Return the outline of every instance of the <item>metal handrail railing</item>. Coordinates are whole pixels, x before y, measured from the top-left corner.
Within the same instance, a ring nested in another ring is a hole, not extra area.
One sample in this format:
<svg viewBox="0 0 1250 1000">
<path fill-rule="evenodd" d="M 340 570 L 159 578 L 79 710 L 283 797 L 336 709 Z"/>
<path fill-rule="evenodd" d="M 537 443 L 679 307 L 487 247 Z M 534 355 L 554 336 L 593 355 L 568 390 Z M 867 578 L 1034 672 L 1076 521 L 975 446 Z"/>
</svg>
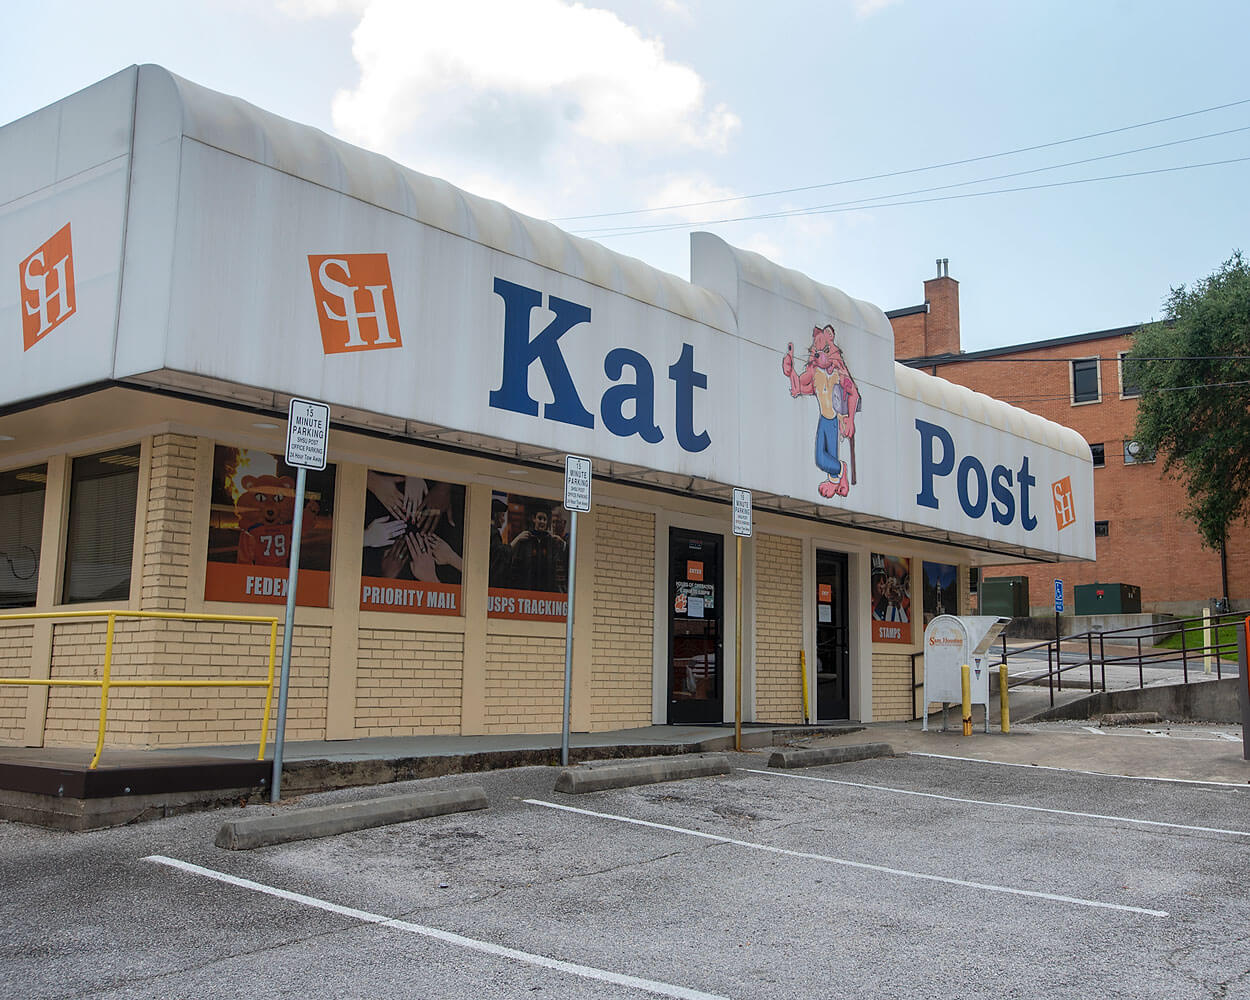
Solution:
<svg viewBox="0 0 1250 1000">
<path fill-rule="evenodd" d="M 1145 687 L 1143 667 L 1150 662 L 1175 660 L 1179 651 L 1184 684 L 1189 682 L 1189 661 L 1191 657 L 1214 654 L 1217 679 L 1222 679 L 1223 656 L 1236 659 L 1236 641 L 1223 643 L 1218 642 L 1218 629 L 1224 625 L 1238 623 L 1244 612 L 1230 612 L 1205 618 L 1178 619 L 1157 625 L 1138 625 L 1106 630 L 1077 633 L 1012 649 L 1009 653 L 1016 655 L 1046 648 L 1048 658 L 1047 674 L 1020 678 L 1009 683 L 1009 687 L 1038 683 L 1044 675 L 1049 684 L 1052 706 L 1055 688 L 1062 691 L 1063 673 L 1088 667 L 1090 691 L 1095 691 L 1094 668 L 1096 664 L 1101 668 L 1101 689 L 1106 691 L 1106 666 L 1135 662 L 1138 668 L 1139 687 Z M 1155 648 L 1143 653 L 1141 642 L 1144 635 L 1152 637 L 1162 628 L 1181 636 L 1181 649 L 1177 650 Z M 1137 641 L 1135 654 L 1107 657 L 1105 649 L 1106 638 L 1121 636 Z M 1064 643 L 1082 643 L 1086 645 L 1087 659 L 1064 665 L 1061 658 Z M 1216 640 L 1196 647 L 1188 645 L 1187 636 L 1193 632 L 1202 632 L 1208 629 L 1213 632 Z M 1009 654 L 1004 633 L 1002 655 L 1005 663 Z M 1095 659 L 1093 649 L 1094 637 L 1098 638 L 1099 656 Z"/>
<path fill-rule="evenodd" d="M 266 693 L 257 760 L 263 762 L 273 695 L 278 618 L 273 617 L 205 614 L 160 611 L 94 610 L 90 611 L 36 612 L 0 615 L 0 623 L 19 620 L 107 618 L 105 651 L 101 677 L 97 679 L 81 678 L 0 678 L 0 685 L 16 686 L 75 687 L 99 687 L 101 692 L 98 733 L 94 754 L 89 765 L 90 769 L 96 769 L 102 752 L 106 730 L 109 693 L 111 688 L 165 687 L 176 688 L 239 687 L 265 687 Z M 131 678 L 116 680 L 111 678 L 112 654 L 116 620 L 120 617 L 128 619 L 154 619 L 261 624 L 269 624 L 270 630 L 267 680 L 222 679 L 182 680 L 163 678 Z"/>
</svg>

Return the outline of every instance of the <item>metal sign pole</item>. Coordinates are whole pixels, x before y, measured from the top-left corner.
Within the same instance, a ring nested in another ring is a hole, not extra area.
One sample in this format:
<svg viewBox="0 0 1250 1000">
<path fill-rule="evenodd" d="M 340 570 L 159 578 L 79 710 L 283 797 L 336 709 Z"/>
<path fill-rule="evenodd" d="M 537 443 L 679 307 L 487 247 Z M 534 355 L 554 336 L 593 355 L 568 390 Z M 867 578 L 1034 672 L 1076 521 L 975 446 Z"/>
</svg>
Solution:
<svg viewBox="0 0 1250 1000">
<path fill-rule="evenodd" d="M 736 541 L 735 675 L 735 751 L 742 751 L 741 729 L 742 715 L 742 580 L 742 538 L 752 536 L 752 495 L 749 490 L 733 488 L 733 504 L 732 527 Z"/>
<path fill-rule="evenodd" d="M 577 538 L 578 512 L 589 512 L 591 508 L 592 469 L 590 458 L 567 454 L 565 462 L 564 506 L 570 513 L 569 563 L 566 624 L 566 641 L 561 753 L 562 767 L 569 764 L 569 747 L 571 704 L 571 683 L 574 637 L 574 603 L 577 556 Z"/>
<path fill-rule="evenodd" d="M 570 525 L 568 599 L 566 621 L 566 643 L 563 706 L 561 755 L 562 766 L 567 766 L 569 762 L 570 721 L 571 705 L 571 685 L 573 646 L 575 576 L 576 570 L 577 536 L 578 513 L 575 509 L 571 512 Z"/>
<path fill-rule="evenodd" d="M 292 643 L 306 482 L 306 469 L 301 465 L 297 471 L 294 519 L 292 526 L 292 535 L 280 678 L 270 798 L 272 803 L 280 802 L 282 765 Z"/>
<path fill-rule="evenodd" d="M 742 748 L 742 713 L 741 709 L 742 701 L 742 535 L 736 535 L 736 592 L 735 637 L 736 668 L 735 673 L 736 690 L 735 697 L 735 750 L 740 752 Z"/>
</svg>

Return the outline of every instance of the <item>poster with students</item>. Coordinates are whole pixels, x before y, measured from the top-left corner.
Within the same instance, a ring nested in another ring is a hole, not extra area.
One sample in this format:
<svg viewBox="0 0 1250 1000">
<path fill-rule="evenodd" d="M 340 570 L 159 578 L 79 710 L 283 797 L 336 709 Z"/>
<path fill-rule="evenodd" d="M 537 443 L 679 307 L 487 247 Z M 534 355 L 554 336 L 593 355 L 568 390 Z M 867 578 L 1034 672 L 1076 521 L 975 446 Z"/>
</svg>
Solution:
<svg viewBox="0 0 1250 1000">
<path fill-rule="evenodd" d="M 296 469 L 287 465 L 282 457 L 255 449 L 238 448 L 217 444 L 214 455 L 204 599 L 212 601 L 267 604 L 285 604 L 294 529 Z M 308 470 L 306 477 L 297 602 L 300 606 L 329 607 L 330 563 L 334 498 L 335 467 L 331 464 L 323 471 Z"/>
<path fill-rule="evenodd" d="M 540 621 L 564 621 L 567 613 L 569 551 L 567 514 L 558 501 L 496 491 L 492 498 L 488 593 L 488 617 Z"/>
<path fill-rule="evenodd" d="M 465 486 L 414 476 L 371 470 L 367 472 L 360 602 L 361 610 L 456 616 L 462 613 L 462 592 Z"/>
<path fill-rule="evenodd" d="M 912 614 L 910 564 L 908 559 L 885 554 L 872 553 L 871 558 L 871 607 L 873 642 L 910 644 L 912 640 Z"/>
</svg>

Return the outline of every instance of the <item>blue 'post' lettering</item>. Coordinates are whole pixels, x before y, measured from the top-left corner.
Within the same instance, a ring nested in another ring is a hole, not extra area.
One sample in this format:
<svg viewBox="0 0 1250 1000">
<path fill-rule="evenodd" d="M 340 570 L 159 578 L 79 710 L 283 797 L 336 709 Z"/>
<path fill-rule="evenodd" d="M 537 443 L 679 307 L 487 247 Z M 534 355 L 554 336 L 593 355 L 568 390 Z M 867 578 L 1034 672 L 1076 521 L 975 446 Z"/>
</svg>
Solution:
<svg viewBox="0 0 1250 1000">
<path fill-rule="evenodd" d="M 951 436 L 943 427 L 918 419 L 914 423 L 921 436 L 921 471 L 922 491 L 915 497 L 918 505 L 936 509 L 940 506 L 933 489 L 933 483 L 936 476 L 948 476 L 954 469 L 954 444 Z M 942 447 L 942 457 L 938 460 L 934 454 L 934 442 L 940 442 Z"/>
</svg>

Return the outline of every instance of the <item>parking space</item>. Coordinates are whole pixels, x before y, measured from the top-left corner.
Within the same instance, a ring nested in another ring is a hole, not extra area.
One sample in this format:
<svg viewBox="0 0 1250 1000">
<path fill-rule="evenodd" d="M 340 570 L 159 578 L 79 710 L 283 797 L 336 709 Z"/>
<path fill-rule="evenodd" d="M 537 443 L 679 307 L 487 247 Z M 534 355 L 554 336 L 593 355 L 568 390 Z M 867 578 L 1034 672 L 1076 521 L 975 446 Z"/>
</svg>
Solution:
<svg viewBox="0 0 1250 1000">
<path fill-rule="evenodd" d="M 242 853 L 219 851 L 210 842 L 223 813 L 188 816 L 142 827 L 68 836 L 0 824 L 0 969 L 31 996 L 249 996 L 608 997 L 1001 996 L 1200 997 L 1235 995 L 1247 988 L 1250 844 L 1250 790 L 1222 785 L 1151 782 L 938 757 L 905 756 L 790 772 L 768 771 L 763 754 L 734 754 L 731 775 L 572 796 L 554 793 L 554 769 L 538 768 L 438 779 L 421 786 L 476 782 L 487 790 L 491 809 Z M 350 800 L 386 790 L 361 789 L 315 797 L 317 801 Z"/>
</svg>

